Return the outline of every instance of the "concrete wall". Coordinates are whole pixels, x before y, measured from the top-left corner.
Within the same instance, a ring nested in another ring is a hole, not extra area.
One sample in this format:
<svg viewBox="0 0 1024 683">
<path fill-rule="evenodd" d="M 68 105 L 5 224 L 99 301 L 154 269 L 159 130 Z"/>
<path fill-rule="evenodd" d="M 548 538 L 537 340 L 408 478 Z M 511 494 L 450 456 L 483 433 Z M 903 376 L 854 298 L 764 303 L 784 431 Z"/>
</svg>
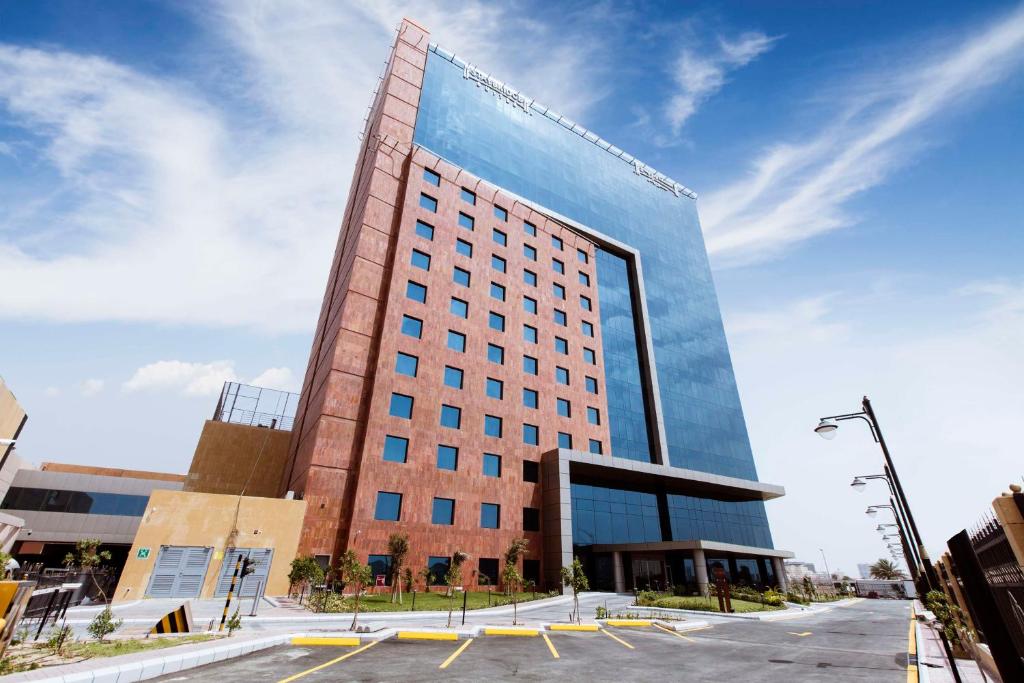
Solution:
<svg viewBox="0 0 1024 683">
<path fill-rule="evenodd" d="M 2 378 L 0 378 L 0 438 L 7 439 L 12 439 L 16 437 L 26 417 L 26 413 Z M 0 456 L 7 449 L 3 445 L 0 449 Z"/>
<path fill-rule="evenodd" d="M 306 501 L 161 490 L 153 492 L 113 598 L 118 601 L 144 597 L 161 545 L 214 547 L 214 551 L 200 597 L 212 597 L 224 557 L 225 547 L 258 548 L 274 548 L 274 553 L 265 594 L 273 596 L 287 594 L 290 564 L 295 555 L 306 507 Z M 148 559 L 138 559 L 139 548 L 150 548 Z M 237 507 L 237 536 L 230 538 Z"/>
<path fill-rule="evenodd" d="M 259 497 L 276 497 L 288 457 L 288 450 L 291 432 L 287 431 L 214 421 L 207 421 L 204 426 L 187 476 L 184 490 L 192 492 L 240 495 L 245 486 L 245 495 Z M 245 482 L 252 476 L 247 488 Z"/>
</svg>

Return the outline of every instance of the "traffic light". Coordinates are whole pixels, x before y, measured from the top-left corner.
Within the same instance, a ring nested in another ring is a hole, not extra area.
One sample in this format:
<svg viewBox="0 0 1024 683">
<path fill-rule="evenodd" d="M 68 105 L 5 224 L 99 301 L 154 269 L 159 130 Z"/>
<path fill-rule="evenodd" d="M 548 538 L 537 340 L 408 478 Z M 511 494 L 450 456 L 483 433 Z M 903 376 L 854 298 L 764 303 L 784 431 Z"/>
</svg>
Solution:
<svg viewBox="0 0 1024 683">
<path fill-rule="evenodd" d="M 242 564 L 240 572 L 240 577 L 244 578 L 246 576 L 254 572 L 255 570 L 255 562 L 248 558 L 243 558 Z"/>
</svg>

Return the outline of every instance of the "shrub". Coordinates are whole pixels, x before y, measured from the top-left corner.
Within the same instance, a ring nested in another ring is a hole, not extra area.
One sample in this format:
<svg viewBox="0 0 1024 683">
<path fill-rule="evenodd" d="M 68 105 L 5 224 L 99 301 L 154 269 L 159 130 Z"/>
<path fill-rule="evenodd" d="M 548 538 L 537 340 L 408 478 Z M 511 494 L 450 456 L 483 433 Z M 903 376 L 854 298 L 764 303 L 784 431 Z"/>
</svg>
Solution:
<svg viewBox="0 0 1024 683">
<path fill-rule="evenodd" d="M 72 627 L 66 624 L 60 627 L 54 627 L 50 632 L 45 643 L 45 647 L 51 652 L 56 655 L 61 655 L 66 644 L 71 640 L 72 634 Z"/>
<path fill-rule="evenodd" d="M 226 624 L 229 636 L 231 636 L 235 630 L 240 630 L 242 626 L 239 608 L 236 608 L 235 613 L 227 620 Z"/>
<path fill-rule="evenodd" d="M 116 631 L 123 623 L 123 619 L 115 619 L 109 606 L 96 615 L 87 628 L 88 633 L 100 641 L 103 641 L 106 636 Z"/>
<path fill-rule="evenodd" d="M 768 589 L 763 595 L 765 604 L 772 606 L 783 606 L 784 597 L 783 594 L 773 589 Z"/>
<path fill-rule="evenodd" d="M 607 618 L 608 612 L 606 608 L 602 606 L 596 606 L 596 619 L 603 619 Z"/>
<path fill-rule="evenodd" d="M 651 606 L 659 597 L 657 593 L 653 591 L 638 591 L 636 598 L 636 605 L 641 606 Z"/>
</svg>

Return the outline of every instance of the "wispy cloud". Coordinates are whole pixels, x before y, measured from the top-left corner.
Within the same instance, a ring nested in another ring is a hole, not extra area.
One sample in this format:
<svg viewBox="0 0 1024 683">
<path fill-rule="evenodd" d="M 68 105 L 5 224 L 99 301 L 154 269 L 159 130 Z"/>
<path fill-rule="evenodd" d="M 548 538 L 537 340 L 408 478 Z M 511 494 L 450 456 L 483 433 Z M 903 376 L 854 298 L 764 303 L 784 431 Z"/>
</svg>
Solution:
<svg viewBox="0 0 1024 683">
<path fill-rule="evenodd" d="M 0 119 L 28 132 L 18 149 L 36 145 L 18 158 L 48 161 L 56 183 L 42 190 L 28 183 L 16 189 L 19 211 L 0 218 L 0 316 L 67 321 L 115 320 L 216 326 L 241 325 L 272 331 L 306 331 L 314 323 L 357 149 L 357 136 L 397 25 L 405 12 L 437 31 L 431 38 L 448 45 L 535 97 L 555 103 L 568 114 L 580 116 L 603 95 L 598 74 L 605 52 L 586 38 L 596 20 L 584 14 L 569 28 L 541 23 L 514 5 L 498 7 L 471 0 L 450 9 L 434 3 L 351 2 L 224 3 L 191 15 L 208 32 L 192 56 L 198 64 L 194 75 L 152 76 L 106 59 L 51 49 L 27 49 L 0 43 Z M 531 35 L 509 50 L 506 35 Z"/>
<path fill-rule="evenodd" d="M 866 86 L 846 89 L 854 94 L 842 103 L 835 117 L 801 143 L 779 143 L 767 149 L 754 163 L 748 176 L 717 191 L 703 192 L 701 211 L 708 248 L 719 263 L 744 262 L 772 256 L 788 245 L 853 224 L 856 220 L 844 206 L 853 197 L 881 183 L 893 170 L 912 159 L 921 127 L 962 103 L 976 99 L 979 92 L 1006 78 L 1024 59 L 1024 9 L 1018 9 L 957 45 L 945 49 L 929 51 L 929 57 L 908 69 L 881 71 L 866 76 Z"/>
<path fill-rule="evenodd" d="M 79 386 L 80 394 L 84 397 L 92 397 L 100 393 L 103 389 L 105 385 L 104 379 L 91 378 L 82 382 Z"/>
<path fill-rule="evenodd" d="M 715 94 L 726 84 L 728 73 L 747 65 L 769 50 L 780 37 L 750 30 L 734 38 L 719 36 L 715 45 L 702 49 L 683 48 L 679 54 L 672 74 L 677 90 L 668 101 L 665 110 L 673 134 L 677 135 L 687 121 L 703 103 Z"/>
<path fill-rule="evenodd" d="M 122 389 L 127 392 L 150 391 L 172 391 L 188 396 L 207 396 L 216 395 L 221 389 L 225 381 L 236 381 L 238 378 L 232 361 L 215 361 L 207 363 L 189 362 L 174 360 L 166 360 L 152 363 L 138 368 L 129 380 L 123 383 Z"/>
</svg>

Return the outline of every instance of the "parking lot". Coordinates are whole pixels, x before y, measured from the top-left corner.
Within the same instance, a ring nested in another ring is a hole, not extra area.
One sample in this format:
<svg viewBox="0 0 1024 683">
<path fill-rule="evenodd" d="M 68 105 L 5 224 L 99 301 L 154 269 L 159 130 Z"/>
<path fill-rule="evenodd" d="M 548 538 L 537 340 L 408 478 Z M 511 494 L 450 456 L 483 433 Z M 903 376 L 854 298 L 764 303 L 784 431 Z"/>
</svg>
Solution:
<svg viewBox="0 0 1024 683">
<path fill-rule="evenodd" d="M 676 633 L 656 627 L 608 627 L 596 632 L 547 632 L 534 637 L 485 635 L 471 640 L 443 641 L 390 639 L 354 647 L 318 646 L 283 646 L 158 679 L 162 681 L 238 680 L 253 681 L 408 681 L 551 680 L 562 677 L 599 680 L 680 679 L 696 680 L 823 681 L 906 681 L 908 608 L 907 602 L 870 601 L 818 615 L 775 622 L 734 621 L 687 633 Z"/>
</svg>

